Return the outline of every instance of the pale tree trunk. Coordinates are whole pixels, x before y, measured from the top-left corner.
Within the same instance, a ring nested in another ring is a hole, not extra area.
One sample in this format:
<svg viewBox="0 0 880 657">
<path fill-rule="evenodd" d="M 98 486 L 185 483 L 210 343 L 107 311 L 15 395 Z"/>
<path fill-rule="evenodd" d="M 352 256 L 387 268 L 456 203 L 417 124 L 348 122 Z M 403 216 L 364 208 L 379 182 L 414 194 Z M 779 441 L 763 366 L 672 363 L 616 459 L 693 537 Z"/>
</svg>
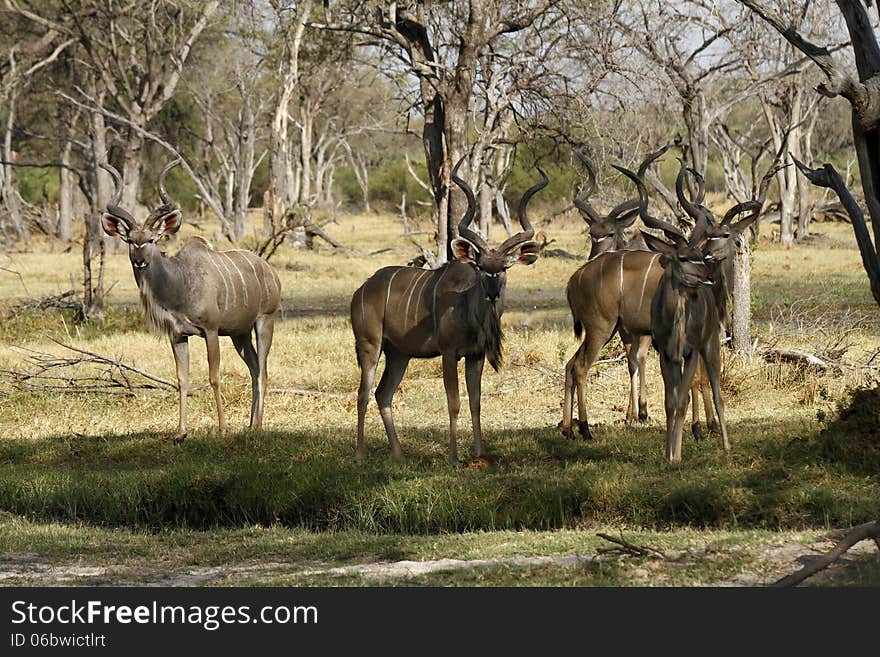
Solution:
<svg viewBox="0 0 880 657">
<path fill-rule="evenodd" d="M 306 0 L 298 4 L 295 21 L 285 36 L 287 54 L 282 81 L 271 124 L 269 163 L 271 187 L 276 198 L 289 207 L 296 204 L 300 197 L 300 192 L 294 170 L 292 147 L 290 137 L 289 112 L 294 92 L 299 81 L 299 59 L 303 36 L 312 5 L 311 0 Z M 273 6 L 280 20 L 287 9 L 280 4 L 273 2 Z"/>
<path fill-rule="evenodd" d="M 123 189 L 121 201 L 121 205 L 133 212 L 139 202 L 142 162 L 142 153 L 144 142 L 144 137 L 134 129 L 129 129 L 127 138 L 124 144 L 123 163 Z M 138 127 L 145 128 L 140 123 Z"/>
<path fill-rule="evenodd" d="M 732 338 L 732 346 L 735 352 L 745 356 L 750 359 L 753 357 L 753 348 L 751 338 L 751 272 L 750 249 L 748 235 L 747 233 L 739 237 L 733 270 L 731 328 Z"/>
<path fill-rule="evenodd" d="M 61 162 L 62 166 L 59 170 L 59 213 L 57 229 L 57 238 L 63 242 L 70 242 L 72 238 L 73 210 L 73 202 L 75 189 L 74 184 L 74 175 L 68 168 L 71 162 L 72 143 L 68 140 L 64 144 L 61 154 Z"/>
<path fill-rule="evenodd" d="M 313 124 L 314 119 L 310 107 L 302 106 L 300 114 L 301 121 L 300 128 L 300 151 L 299 156 L 300 160 L 299 175 L 300 179 L 298 201 L 304 205 L 309 205 L 311 200 L 312 170 Z"/>
<path fill-rule="evenodd" d="M 491 229 L 493 214 L 492 210 L 494 197 L 494 191 L 489 181 L 492 177 L 486 176 L 484 170 L 483 180 L 480 186 L 480 222 L 479 231 L 488 243 L 491 238 Z"/>
<path fill-rule="evenodd" d="M 95 180 L 93 206 L 84 214 L 85 224 L 85 233 L 83 243 L 83 307 L 82 312 L 84 321 L 101 321 L 103 317 L 103 309 L 104 291 L 103 286 L 106 249 L 106 239 L 100 224 L 100 216 L 111 196 L 111 181 L 108 173 L 97 165 L 107 161 L 106 127 L 103 114 L 99 111 L 91 112 L 90 135 L 92 146 L 92 174 Z M 103 107 L 104 91 L 95 94 L 99 101 L 98 107 Z M 97 273 L 95 273 L 95 259 L 97 259 Z"/>
<path fill-rule="evenodd" d="M 22 215 L 16 180 L 15 169 L 12 164 L 4 164 L 4 169 L 2 194 L 7 217 L 17 240 L 21 241 L 27 250 L 30 245 L 30 236 Z M 17 98 L 18 92 L 14 85 L 7 97 L 7 113 L 4 133 L 3 152 L 3 159 L 7 162 L 14 162 L 17 157 L 12 145 L 12 136 L 14 128 Z"/>
</svg>

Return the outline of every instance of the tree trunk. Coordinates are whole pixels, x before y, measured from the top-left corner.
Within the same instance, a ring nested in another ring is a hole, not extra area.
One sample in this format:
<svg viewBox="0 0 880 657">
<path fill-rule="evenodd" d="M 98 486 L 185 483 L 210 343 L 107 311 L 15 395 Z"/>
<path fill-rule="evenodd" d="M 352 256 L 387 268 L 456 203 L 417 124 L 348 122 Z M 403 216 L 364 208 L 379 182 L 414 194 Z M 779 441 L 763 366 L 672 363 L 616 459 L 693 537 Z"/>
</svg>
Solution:
<svg viewBox="0 0 880 657">
<path fill-rule="evenodd" d="M 106 248 L 106 239 L 100 225 L 100 217 L 111 197 L 111 183 L 108 173 L 97 165 L 107 161 L 106 127 L 103 114 L 99 111 L 92 112 L 90 127 L 92 147 L 92 175 L 95 182 L 93 194 L 94 205 L 84 214 L 85 224 L 85 233 L 83 243 L 83 307 L 82 312 L 84 321 L 102 321 L 104 293 L 103 285 Z M 98 97 L 98 107 L 103 106 L 104 94 L 102 91 Z M 93 271 L 96 256 L 98 261 L 96 276 Z"/>
<path fill-rule="evenodd" d="M 2 194 L 7 217 L 17 239 L 23 243 L 25 250 L 30 247 L 30 235 L 23 219 L 16 181 L 15 169 L 12 164 L 2 165 L 4 169 Z M 17 96 L 17 91 L 14 86 L 7 97 L 7 113 L 3 146 L 3 159 L 7 162 L 15 162 L 16 156 L 12 144 L 12 135 L 14 127 Z"/>
<path fill-rule="evenodd" d="M 74 175 L 68 168 L 71 162 L 72 143 L 68 140 L 64 144 L 61 154 L 61 162 L 62 166 L 59 170 L 59 215 L 57 229 L 57 238 L 63 242 L 70 242 L 72 238 L 74 184 Z"/>
<path fill-rule="evenodd" d="M 494 192 L 484 173 L 483 181 L 480 187 L 480 232 L 486 241 L 489 242 L 491 237 L 491 229 L 493 214 L 492 210 L 494 197 Z"/>
<path fill-rule="evenodd" d="M 753 355 L 751 336 L 751 273 L 750 250 L 748 232 L 740 237 L 734 262 L 733 275 L 731 331 L 732 335 L 732 345 L 735 352 L 751 359 Z"/>
<path fill-rule="evenodd" d="M 142 159 L 142 153 L 144 142 L 144 136 L 130 128 L 124 145 L 123 160 L 123 189 L 121 201 L 121 206 L 134 213 L 136 207 L 139 203 L 138 198 L 140 194 Z"/>
</svg>

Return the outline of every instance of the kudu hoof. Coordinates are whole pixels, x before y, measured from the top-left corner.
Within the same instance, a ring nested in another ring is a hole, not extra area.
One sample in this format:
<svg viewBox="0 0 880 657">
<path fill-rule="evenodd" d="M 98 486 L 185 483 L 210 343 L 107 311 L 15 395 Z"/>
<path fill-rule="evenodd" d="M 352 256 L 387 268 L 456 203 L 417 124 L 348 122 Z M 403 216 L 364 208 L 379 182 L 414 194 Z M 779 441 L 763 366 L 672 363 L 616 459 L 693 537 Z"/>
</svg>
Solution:
<svg viewBox="0 0 880 657">
<path fill-rule="evenodd" d="M 172 444 L 176 446 L 179 445 L 183 444 L 184 441 L 187 435 L 188 434 L 181 434 L 183 435 L 178 435 L 173 438 L 172 440 Z"/>
<path fill-rule="evenodd" d="M 584 441 L 592 441 L 593 437 L 589 428 L 588 422 L 583 420 L 578 420 L 577 424 L 578 426 L 578 431 Z"/>
<path fill-rule="evenodd" d="M 649 422 L 650 418 L 648 414 L 647 407 L 640 407 L 638 415 L 638 422 L 645 424 Z"/>
<path fill-rule="evenodd" d="M 570 439 L 574 438 L 572 427 L 570 426 L 567 427 L 563 426 L 563 421 L 560 420 L 557 425 L 557 428 L 565 438 Z"/>
<path fill-rule="evenodd" d="M 721 433 L 720 426 L 716 422 L 712 422 L 707 425 L 707 430 L 709 434 L 716 434 L 716 435 Z"/>
<path fill-rule="evenodd" d="M 700 423 L 694 423 L 691 428 L 692 434 L 696 442 L 704 441 L 705 437 Z"/>
</svg>

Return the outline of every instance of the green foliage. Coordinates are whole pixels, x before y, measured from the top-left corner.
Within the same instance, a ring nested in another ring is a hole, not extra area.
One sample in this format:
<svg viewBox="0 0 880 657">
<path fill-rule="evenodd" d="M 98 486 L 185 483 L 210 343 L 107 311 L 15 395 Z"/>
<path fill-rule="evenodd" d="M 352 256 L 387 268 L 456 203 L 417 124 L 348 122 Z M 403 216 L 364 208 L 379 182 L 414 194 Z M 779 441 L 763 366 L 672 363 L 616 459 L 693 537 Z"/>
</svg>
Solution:
<svg viewBox="0 0 880 657">
<path fill-rule="evenodd" d="M 40 204 L 45 202 L 58 203 L 59 177 L 58 168 L 23 168 L 16 168 L 16 176 L 22 198 L 26 201 L 33 204 Z"/>
<path fill-rule="evenodd" d="M 376 201 L 393 206 L 399 205 L 402 193 L 406 192 L 408 205 L 419 201 L 430 202 L 431 198 L 427 191 L 417 183 L 407 169 L 405 157 L 391 157 L 383 160 L 371 173 L 369 183 L 369 197 L 371 201 Z M 425 163 L 423 159 L 411 158 L 413 169 L 424 180 L 428 179 Z M 353 199 L 357 203 L 360 198 L 360 190 L 355 186 L 357 192 Z"/>
</svg>

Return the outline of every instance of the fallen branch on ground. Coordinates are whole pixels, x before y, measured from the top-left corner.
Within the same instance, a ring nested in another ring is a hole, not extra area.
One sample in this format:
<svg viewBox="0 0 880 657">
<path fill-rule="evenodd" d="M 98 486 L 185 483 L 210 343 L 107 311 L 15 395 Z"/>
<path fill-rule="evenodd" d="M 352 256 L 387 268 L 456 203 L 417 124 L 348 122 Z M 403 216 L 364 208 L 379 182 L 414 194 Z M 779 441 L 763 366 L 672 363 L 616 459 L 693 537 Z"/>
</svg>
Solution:
<svg viewBox="0 0 880 657">
<path fill-rule="evenodd" d="M 23 348 L 18 348 L 27 354 L 26 362 L 33 368 L 29 370 L 0 370 L 0 379 L 18 391 L 44 392 L 48 391 L 79 394 L 86 393 L 102 393 L 131 395 L 157 391 L 177 391 L 176 384 L 148 372 L 136 366 L 111 357 L 68 345 L 54 339 L 48 339 L 76 355 L 64 356 Z M 98 366 L 101 370 L 96 374 L 65 373 L 84 365 Z"/>
<path fill-rule="evenodd" d="M 784 362 L 812 368 L 820 372 L 824 372 L 830 369 L 840 372 L 841 369 L 839 365 L 825 361 L 815 355 L 800 349 L 770 349 L 763 352 L 762 356 L 766 362 Z"/>
<path fill-rule="evenodd" d="M 20 301 L 13 306 L 12 310 L 13 314 L 23 312 L 29 312 L 53 309 L 82 310 L 82 301 L 74 290 L 71 289 L 56 295 L 51 295 L 40 298 L 30 298 Z"/>
<path fill-rule="evenodd" d="M 604 533 L 597 533 L 598 537 L 615 544 L 615 547 L 611 547 L 605 548 L 601 547 L 596 550 L 600 554 L 618 553 L 631 556 L 642 557 L 654 557 L 665 558 L 666 556 L 662 551 L 648 546 L 640 546 L 630 542 L 623 538 L 622 533 L 620 537 L 614 537 Z"/>
<path fill-rule="evenodd" d="M 872 539 L 880 550 L 880 520 L 859 525 L 847 532 L 836 546 L 830 551 L 804 567 L 800 570 L 773 583 L 773 587 L 784 587 L 795 586 L 831 565 L 852 547 L 863 540 Z"/>
</svg>

